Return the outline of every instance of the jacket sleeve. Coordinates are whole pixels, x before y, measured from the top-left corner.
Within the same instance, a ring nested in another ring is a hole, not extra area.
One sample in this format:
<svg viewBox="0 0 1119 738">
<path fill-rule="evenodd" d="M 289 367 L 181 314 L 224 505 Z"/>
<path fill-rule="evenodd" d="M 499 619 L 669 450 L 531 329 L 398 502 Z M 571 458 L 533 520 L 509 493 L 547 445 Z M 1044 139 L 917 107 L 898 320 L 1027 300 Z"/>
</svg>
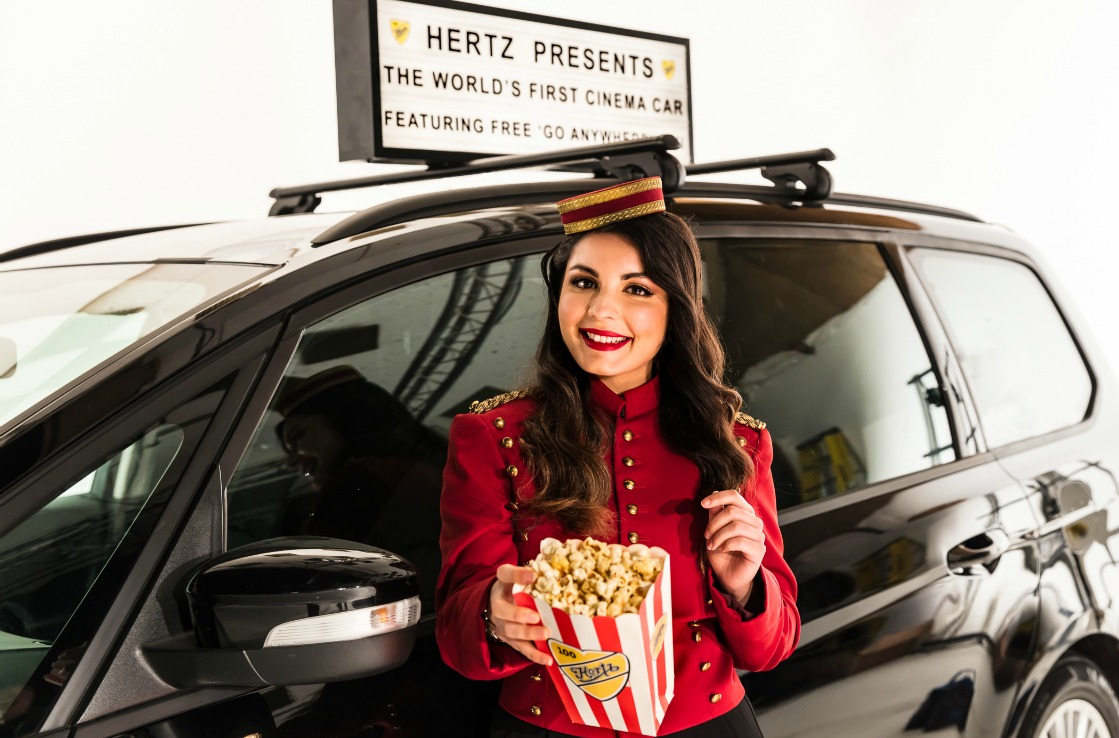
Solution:
<svg viewBox="0 0 1119 738">
<path fill-rule="evenodd" d="M 756 474 L 742 490 L 763 522 L 766 540 L 766 551 L 754 585 L 764 587 L 764 606 L 760 613 L 749 613 L 723 595 L 708 566 L 707 577 L 718 622 L 737 669 L 760 671 L 771 669 L 791 654 L 799 641 L 801 622 L 796 605 L 797 583 L 783 556 L 783 540 L 778 526 L 775 495 L 770 467 L 773 455 L 772 441 L 768 432 L 764 428 L 758 432 L 752 451 Z"/>
<path fill-rule="evenodd" d="M 488 604 L 488 596 L 498 565 L 517 562 L 512 515 L 507 505 L 511 500 L 511 490 L 497 444 L 489 432 L 485 420 L 478 415 L 458 415 L 452 421 L 440 508 L 442 523 L 439 542 L 443 561 L 436 592 L 436 638 L 444 662 L 467 678 L 483 680 L 502 678 L 529 665 L 530 661 L 509 647 L 490 641 L 486 636 L 482 614 Z"/>
</svg>

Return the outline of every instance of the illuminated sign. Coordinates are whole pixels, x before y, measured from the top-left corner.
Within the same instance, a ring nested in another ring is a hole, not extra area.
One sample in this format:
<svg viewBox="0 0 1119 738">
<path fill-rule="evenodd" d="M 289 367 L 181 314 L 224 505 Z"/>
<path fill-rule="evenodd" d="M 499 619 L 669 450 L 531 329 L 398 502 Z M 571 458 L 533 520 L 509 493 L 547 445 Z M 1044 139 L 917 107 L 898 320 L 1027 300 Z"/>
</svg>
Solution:
<svg viewBox="0 0 1119 738">
<path fill-rule="evenodd" d="M 459 161 L 497 154 L 520 154 L 669 134 L 683 143 L 677 157 L 690 162 L 692 147 L 688 40 L 454 2 L 416 2 L 408 0 L 334 0 L 340 160 L 363 159 L 378 161 Z"/>
</svg>

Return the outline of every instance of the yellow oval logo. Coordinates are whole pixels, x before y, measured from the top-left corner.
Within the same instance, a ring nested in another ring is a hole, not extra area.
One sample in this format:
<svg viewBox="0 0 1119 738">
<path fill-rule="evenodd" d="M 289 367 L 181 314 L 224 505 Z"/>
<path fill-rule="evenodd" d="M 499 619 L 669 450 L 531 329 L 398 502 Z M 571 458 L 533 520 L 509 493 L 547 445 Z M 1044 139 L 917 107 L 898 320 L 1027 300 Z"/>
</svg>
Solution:
<svg viewBox="0 0 1119 738">
<path fill-rule="evenodd" d="M 630 666 L 628 657 L 619 652 L 597 651 L 585 651 L 553 639 L 549 639 L 548 646 L 558 666 L 566 678 L 585 693 L 601 701 L 612 699 L 623 689 L 628 681 Z"/>
</svg>

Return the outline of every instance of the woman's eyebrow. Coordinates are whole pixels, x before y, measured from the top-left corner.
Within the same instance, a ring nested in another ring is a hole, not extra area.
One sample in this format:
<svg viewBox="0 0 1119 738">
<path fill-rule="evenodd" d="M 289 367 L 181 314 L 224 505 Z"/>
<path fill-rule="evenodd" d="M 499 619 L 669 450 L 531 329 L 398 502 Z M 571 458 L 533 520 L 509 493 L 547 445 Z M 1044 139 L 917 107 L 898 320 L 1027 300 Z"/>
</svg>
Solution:
<svg viewBox="0 0 1119 738">
<path fill-rule="evenodd" d="M 568 271 L 573 271 L 577 270 L 584 271 L 595 277 L 599 276 L 597 271 L 590 267 L 580 264 L 574 264 L 569 266 Z M 643 272 L 634 272 L 622 275 L 622 280 L 626 280 L 634 278 L 645 278 L 648 276 Z"/>
</svg>

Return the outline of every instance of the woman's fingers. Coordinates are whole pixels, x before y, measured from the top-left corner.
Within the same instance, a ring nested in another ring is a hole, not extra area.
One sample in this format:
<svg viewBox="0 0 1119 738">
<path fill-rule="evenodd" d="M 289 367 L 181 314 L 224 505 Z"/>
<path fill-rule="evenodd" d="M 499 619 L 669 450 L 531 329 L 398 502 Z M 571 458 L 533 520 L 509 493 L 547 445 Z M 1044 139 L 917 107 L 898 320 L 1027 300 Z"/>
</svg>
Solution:
<svg viewBox="0 0 1119 738">
<path fill-rule="evenodd" d="M 547 667 L 552 665 L 552 658 L 548 655 L 537 648 L 534 643 L 527 641 L 507 641 L 509 645 L 534 663 Z"/>
<path fill-rule="evenodd" d="M 497 570 L 497 578 L 498 582 L 509 585 L 518 584 L 527 585 L 532 583 L 535 578 L 535 572 L 531 569 L 527 567 L 522 567 L 509 564 L 501 564 Z"/>
<path fill-rule="evenodd" d="M 729 489 L 714 492 L 701 501 L 702 506 L 709 509 L 727 505 L 744 506 L 753 509 L 737 489 Z"/>
<path fill-rule="evenodd" d="M 733 520 L 715 529 L 707 538 L 707 550 L 714 550 L 725 551 L 727 543 L 740 539 L 744 542 L 753 542 L 760 545 L 764 548 L 765 537 L 764 532 L 760 525 L 756 525 L 752 522 Z"/>
<path fill-rule="evenodd" d="M 540 624 L 540 616 L 535 610 L 517 605 L 513 597 L 513 584 L 529 585 L 536 576 L 530 568 L 504 564 L 497 569 L 497 581 L 491 589 L 489 618 L 496 636 L 509 646 L 535 663 L 545 666 L 551 665 L 552 657 L 536 648 L 535 642 L 545 640 L 551 635 L 549 629 Z"/>
</svg>

